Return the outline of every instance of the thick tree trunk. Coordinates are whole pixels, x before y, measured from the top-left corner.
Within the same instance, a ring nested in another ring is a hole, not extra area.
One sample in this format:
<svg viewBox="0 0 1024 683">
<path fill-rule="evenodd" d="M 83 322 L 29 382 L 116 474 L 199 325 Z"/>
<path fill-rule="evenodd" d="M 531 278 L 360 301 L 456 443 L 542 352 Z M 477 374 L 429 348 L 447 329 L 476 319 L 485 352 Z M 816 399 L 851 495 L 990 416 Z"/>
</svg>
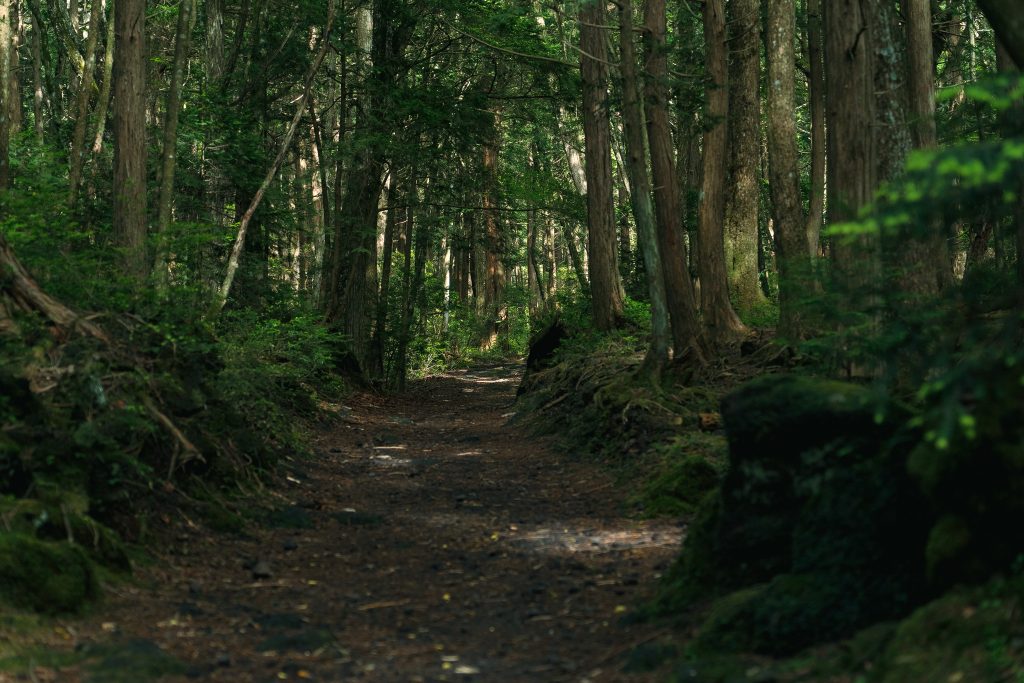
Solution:
<svg viewBox="0 0 1024 683">
<path fill-rule="evenodd" d="M 585 5 L 580 11 L 581 59 L 584 107 L 583 113 L 586 148 L 585 152 L 587 184 L 589 276 L 594 324 L 599 331 L 611 331 L 622 323 L 624 304 L 620 277 L 617 264 L 611 157 L 611 132 L 609 119 L 608 96 L 607 38 L 603 27 L 607 18 L 604 0 L 598 0 Z"/>
<path fill-rule="evenodd" d="M 1024 64 L 1024 12 L 1022 12 L 1019 0 L 978 0 L 978 3 L 1002 44 L 1018 65 Z"/>
<path fill-rule="evenodd" d="M 206 70 L 208 80 L 215 87 L 219 87 L 225 71 L 224 56 L 223 0 L 205 0 L 205 36 Z"/>
<path fill-rule="evenodd" d="M 725 214 L 725 252 L 729 287 L 740 312 L 750 312 L 766 300 L 760 284 L 758 240 L 760 195 L 759 179 L 761 142 L 760 137 L 760 49 L 761 0 L 734 0 L 730 3 L 729 70 L 729 145 Z"/>
<path fill-rule="evenodd" d="M 126 272 L 140 279 L 146 275 L 146 189 L 145 70 L 145 0 L 118 0 L 114 11 L 115 25 L 115 53 L 113 84 L 115 104 L 114 131 L 114 178 L 113 229 L 115 246 L 122 250 Z"/>
<path fill-rule="evenodd" d="M 650 298 L 652 319 L 651 340 L 644 360 L 643 371 L 651 381 L 657 382 L 663 368 L 669 360 L 669 350 L 671 335 L 665 288 L 664 271 L 658 247 L 651 183 L 648 175 L 644 118 L 637 72 L 637 58 L 634 44 L 633 11 L 631 0 L 624 0 L 618 9 L 619 21 L 620 63 L 623 128 L 626 150 L 625 165 L 631 188 L 630 202 L 637 230 L 637 242 L 643 258 L 648 293 Z"/>
<path fill-rule="evenodd" d="M 156 255 L 153 273 L 159 284 L 166 284 L 169 275 L 168 270 L 169 233 L 172 215 L 177 154 L 176 155 L 178 121 L 181 104 L 181 91 L 189 49 L 192 8 L 192 0 L 180 0 L 176 31 L 174 59 L 171 70 L 171 78 L 165 106 L 165 115 L 162 140 L 161 181 L 158 202 L 157 236 Z"/>
<path fill-rule="evenodd" d="M 765 38 L 768 70 L 768 99 L 767 128 L 771 203 L 779 278 L 780 334 L 790 340 L 799 339 L 802 333 L 798 304 L 801 292 L 806 290 L 806 277 L 809 273 L 805 218 L 800 197 L 796 128 L 795 69 L 796 16 L 794 0 L 767 0 L 767 17 Z"/>
<path fill-rule="evenodd" d="M 679 361 L 690 357 L 699 362 L 704 362 L 703 334 L 698 319 L 692 283 L 689 275 L 687 251 L 683 238 L 683 220 L 680 197 L 673 156 L 674 152 L 668 112 L 668 71 L 666 37 L 667 29 L 665 0 L 648 0 L 645 4 L 645 96 L 648 139 L 650 150 L 658 240 L 658 249 L 664 272 L 666 300 L 672 332 L 674 360 Z"/>
<path fill-rule="evenodd" d="M 698 268 L 701 289 L 700 300 L 706 334 L 711 342 L 717 345 L 733 342 L 745 333 L 745 328 L 737 316 L 730 302 L 725 263 L 723 232 L 726 169 L 725 164 L 728 146 L 728 91 L 726 26 L 723 0 L 707 0 L 704 4 L 704 31 L 706 47 L 707 93 L 707 119 L 705 126 L 701 183 L 701 200 L 698 218 Z"/>
</svg>

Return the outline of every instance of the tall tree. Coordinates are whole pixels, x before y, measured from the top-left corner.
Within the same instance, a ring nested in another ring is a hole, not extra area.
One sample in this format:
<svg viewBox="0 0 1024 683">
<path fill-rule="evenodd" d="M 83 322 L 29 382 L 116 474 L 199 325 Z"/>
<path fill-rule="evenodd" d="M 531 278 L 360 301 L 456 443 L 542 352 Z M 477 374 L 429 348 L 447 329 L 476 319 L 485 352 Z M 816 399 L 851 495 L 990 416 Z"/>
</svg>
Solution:
<svg viewBox="0 0 1024 683">
<path fill-rule="evenodd" d="M 179 114 L 181 106 L 181 93 L 190 42 L 192 7 L 194 0 L 179 0 L 174 56 L 171 71 L 171 79 L 166 97 L 162 144 L 160 187 L 158 202 L 156 236 L 157 234 L 156 256 L 153 273 L 158 281 L 165 282 L 167 277 L 169 240 L 175 181 L 177 155 L 176 151 Z"/>
<path fill-rule="evenodd" d="M 826 90 L 823 58 L 821 0 L 806 0 L 807 28 L 807 57 L 809 64 L 808 94 L 811 123 L 811 135 L 810 196 L 807 219 L 806 232 L 809 254 L 816 258 L 820 252 L 820 235 L 824 219 L 825 199 L 826 155 L 825 103 Z"/>
<path fill-rule="evenodd" d="M 727 187 L 725 193 L 725 252 L 729 287 L 739 311 L 752 311 L 766 298 L 760 284 L 759 259 L 759 215 L 760 193 L 759 180 L 761 144 L 760 95 L 761 0 L 733 0 L 729 4 L 729 102 Z"/>
<path fill-rule="evenodd" d="M 146 0 L 118 0 L 114 10 L 115 26 L 115 46 L 113 84 L 115 105 L 114 120 L 114 183 L 113 228 L 115 245 L 123 250 L 126 272 L 140 278 L 146 274 L 146 202 L 145 57 L 145 24 Z"/>
<path fill-rule="evenodd" d="M 89 106 L 94 86 L 94 77 L 100 22 L 102 15 L 102 1 L 93 0 L 91 8 L 85 52 L 85 67 L 78 91 L 75 123 L 70 151 L 69 194 L 69 204 L 74 205 L 77 201 L 84 160 L 84 151 L 87 129 Z"/>
<path fill-rule="evenodd" d="M 0 0 L 0 191 L 8 188 L 10 184 L 10 153 L 11 121 L 10 112 L 11 108 L 9 83 L 11 76 L 11 55 L 13 40 L 13 33 L 11 23 L 11 0 Z"/>
<path fill-rule="evenodd" d="M 765 39 L 768 70 L 768 100 L 767 125 L 770 189 L 779 277 L 780 334 L 791 339 L 802 336 L 797 301 L 804 284 L 799 278 L 807 274 L 808 256 L 805 228 L 806 222 L 800 198 L 796 129 L 795 70 L 796 13 L 794 0 L 767 0 L 767 15 Z"/>
<path fill-rule="evenodd" d="M 689 275 L 686 245 L 683 239 L 683 220 L 679 190 L 675 169 L 674 154 L 668 111 L 668 99 L 667 20 L 664 0 L 646 0 L 644 14 L 645 32 L 644 36 L 646 77 L 644 91 L 658 236 L 658 249 L 664 271 L 666 298 L 673 338 L 673 356 L 676 361 L 691 360 L 702 363 L 705 358 L 702 332 L 698 319 L 692 282 Z"/>
<path fill-rule="evenodd" d="M 583 85 L 583 114 L 586 149 L 585 153 L 587 185 L 589 275 L 594 323 L 599 330 L 610 331 L 621 324 L 624 306 L 620 276 L 617 264 L 616 233 L 614 216 L 613 181 L 611 158 L 611 134 L 608 103 L 608 40 L 604 30 L 607 17 L 604 0 L 597 0 L 586 4 L 580 9 L 581 65 Z"/>
<path fill-rule="evenodd" d="M 726 271 L 723 234 L 725 199 L 726 161 L 728 146 L 728 54 L 723 0 L 705 0 L 703 13 L 706 56 L 706 115 L 701 179 L 701 200 L 698 217 L 698 269 L 700 280 L 700 299 L 704 326 L 710 341 L 717 345 L 734 341 L 746 331 L 730 303 Z"/>
<path fill-rule="evenodd" d="M 1024 64 L 1024 17 L 1018 0 L 978 0 L 978 4 L 982 9 L 1004 47 L 1017 64 Z"/>
<path fill-rule="evenodd" d="M 652 323 L 651 338 L 643 368 L 649 378 L 656 381 L 669 359 L 670 325 L 666 300 L 664 272 L 658 246 L 650 179 L 648 175 L 644 119 L 634 42 L 633 10 L 631 0 L 623 0 L 618 8 L 623 129 L 626 149 L 626 171 L 631 184 L 630 202 L 637 229 L 638 245 L 642 254 L 651 306 Z"/>
</svg>

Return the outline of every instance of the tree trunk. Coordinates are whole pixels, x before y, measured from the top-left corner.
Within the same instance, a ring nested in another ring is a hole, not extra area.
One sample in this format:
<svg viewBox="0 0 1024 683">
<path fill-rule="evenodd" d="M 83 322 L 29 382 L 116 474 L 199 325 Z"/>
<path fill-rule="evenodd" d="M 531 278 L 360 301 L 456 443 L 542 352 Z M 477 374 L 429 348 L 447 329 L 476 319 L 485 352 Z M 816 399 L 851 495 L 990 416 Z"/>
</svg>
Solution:
<svg viewBox="0 0 1024 683">
<path fill-rule="evenodd" d="M 81 181 L 90 101 L 94 84 L 93 75 L 95 71 L 96 56 L 102 8 L 102 0 L 93 0 L 90 15 L 85 53 L 85 69 L 81 80 L 77 97 L 76 118 L 72 138 L 70 153 L 69 188 L 69 205 L 73 206 L 77 203 L 79 186 Z"/>
<path fill-rule="evenodd" d="M 806 277 L 809 273 L 806 231 L 806 218 L 803 213 L 800 195 L 796 129 L 795 70 L 796 14 L 794 0 L 767 0 L 766 47 L 768 71 L 768 99 L 767 128 L 771 203 L 779 278 L 780 333 L 785 339 L 798 340 L 802 334 L 798 307 L 801 292 L 806 291 Z"/>
<path fill-rule="evenodd" d="M 11 106 L 11 93 L 9 85 L 11 74 L 11 58 L 13 33 L 11 23 L 11 0 L 0 0 L 0 192 L 10 187 L 10 154 L 11 120 L 10 114 Z"/>
<path fill-rule="evenodd" d="M 978 0 L 978 3 L 1002 44 L 1018 65 L 1024 64 L 1024 13 L 1022 13 L 1019 0 Z"/>
<path fill-rule="evenodd" d="M 0 280 L 0 332 L 17 333 L 17 327 L 12 317 L 14 309 L 24 312 L 41 314 L 52 323 L 63 330 L 73 330 L 107 342 L 107 337 L 98 326 L 82 317 L 45 293 L 38 285 L 17 258 L 2 233 L 0 233 L 0 273 L 5 274 Z"/>
<path fill-rule="evenodd" d="M 737 316 L 730 302 L 725 263 L 723 231 L 726 169 L 725 162 L 728 146 L 728 63 L 723 0 L 707 0 L 704 5 L 704 31 L 706 47 L 707 92 L 706 97 L 707 119 L 705 126 L 701 183 L 701 200 L 698 217 L 698 266 L 701 290 L 700 300 L 706 334 L 715 345 L 732 342 L 745 334 L 745 328 Z"/>
<path fill-rule="evenodd" d="M 760 194 L 759 180 L 761 143 L 760 138 L 760 46 L 761 0 L 733 0 L 730 4 L 731 12 L 729 46 L 729 121 L 728 168 L 725 211 L 725 253 L 729 287 L 740 312 L 751 312 L 766 300 L 760 284 L 758 241 Z"/>
<path fill-rule="evenodd" d="M 38 141 L 42 141 L 44 133 L 44 98 L 45 92 L 42 74 L 42 38 L 41 29 L 37 16 L 33 15 L 32 23 L 31 46 L 33 65 L 33 107 L 34 129 Z M 108 27 L 112 27 L 112 23 L 108 18 Z M 110 36 L 110 28 L 108 28 L 108 41 Z M 108 52 L 112 49 L 108 47 Z"/>
<path fill-rule="evenodd" d="M 96 167 L 95 160 L 102 150 L 103 135 L 106 129 L 106 122 L 111 96 L 113 66 L 116 41 L 115 34 L 115 24 L 114 18 L 116 0 L 108 0 L 108 11 L 103 70 L 103 78 L 97 103 L 96 112 L 96 130 L 92 147 L 93 167 L 93 174 L 95 174 Z M 40 112 L 42 108 L 40 104 Z"/>
<path fill-rule="evenodd" d="M 508 310 L 505 298 L 506 276 L 503 261 L 505 246 L 500 216 L 497 210 L 498 200 L 498 159 L 501 142 L 500 123 L 500 114 L 496 112 L 487 138 L 483 146 L 482 169 L 482 215 L 485 227 L 483 242 L 486 268 L 483 292 L 484 323 L 479 347 L 484 350 L 492 349 L 500 338 L 507 343 L 508 323 Z"/>
<path fill-rule="evenodd" d="M 623 319 L 624 302 L 621 295 L 622 289 L 617 263 L 616 229 L 614 220 L 613 185 L 611 161 L 611 134 L 608 105 L 608 92 L 607 41 L 604 31 L 606 16 L 604 0 L 597 0 L 586 5 L 580 10 L 581 58 L 584 106 L 583 113 L 586 148 L 585 152 L 587 184 L 589 276 L 594 324 L 599 331 L 611 331 L 620 325 Z"/>
<path fill-rule="evenodd" d="M 115 58 L 113 76 L 113 85 L 115 102 L 114 133 L 114 180 L 113 229 L 115 246 L 122 250 L 126 273 L 141 279 L 146 275 L 146 189 L 145 70 L 145 0 L 118 0 L 115 9 Z"/>
<path fill-rule="evenodd" d="M 653 382 L 658 382 L 662 370 L 669 360 L 669 348 L 671 335 L 669 317 L 666 300 L 664 272 L 658 246 L 650 179 L 648 175 L 644 118 L 637 73 L 637 60 L 634 43 L 633 10 L 631 0 L 624 0 L 618 9 L 619 21 L 620 63 L 623 128 L 626 150 L 625 165 L 631 188 L 630 203 L 636 226 L 638 246 L 643 257 L 647 287 L 651 305 L 652 325 L 651 338 L 641 371 Z"/>
<path fill-rule="evenodd" d="M 822 35 L 821 0 L 807 0 L 807 55 L 810 67 L 808 88 L 811 123 L 811 138 L 810 197 L 806 228 L 806 235 L 809 254 L 813 258 L 820 256 L 820 235 L 823 223 L 825 203 L 826 143 L 825 116 L 825 81 L 823 57 Z"/>
<path fill-rule="evenodd" d="M 157 241 L 154 275 L 158 283 L 165 285 L 168 279 L 169 235 L 173 205 L 176 162 L 177 131 L 181 101 L 181 90 L 189 50 L 192 6 L 193 0 L 180 0 L 179 5 L 176 31 L 174 59 L 171 71 L 171 79 L 166 100 L 162 144 L 161 181 L 158 202 Z"/>
<path fill-rule="evenodd" d="M 223 0 L 205 0 L 205 30 L 206 71 L 209 83 L 218 88 L 225 73 L 224 59 L 223 8 Z"/>
<path fill-rule="evenodd" d="M 667 48 L 666 44 L 667 20 L 664 0 L 647 0 L 645 7 L 645 96 L 648 139 L 650 150 L 658 240 L 659 254 L 664 271 L 666 301 L 672 329 L 674 360 L 679 361 L 691 356 L 698 362 L 704 361 L 703 337 L 697 314 L 692 283 L 688 270 L 687 250 L 682 238 L 682 216 L 678 181 L 675 173 L 674 154 L 668 111 L 668 93 L 666 85 L 668 78 Z"/>
</svg>

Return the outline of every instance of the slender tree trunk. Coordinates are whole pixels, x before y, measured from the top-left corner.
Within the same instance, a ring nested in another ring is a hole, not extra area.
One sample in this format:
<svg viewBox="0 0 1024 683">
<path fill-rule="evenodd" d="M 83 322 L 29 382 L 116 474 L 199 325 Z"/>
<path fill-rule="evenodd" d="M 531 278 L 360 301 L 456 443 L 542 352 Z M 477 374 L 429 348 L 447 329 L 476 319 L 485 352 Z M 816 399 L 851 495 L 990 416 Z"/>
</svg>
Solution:
<svg viewBox="0 0 1024 683">
<path fill-rule="evenodd" d="M 758 242 L 760 194 L 759 177 L 760 165 L 760 48 L 761 0 L 733 0 L 730 4 L 731 11 L 729 45 L 729 124 L 728 163 L 725 211 L 725 253 L 729 288 L 740 312 L 748 312 L 757 308 L 765 299 L 760 283 Z"/>
<path fill-rule="evenodd" d="M 11 91 L 9 85 L 11 74 L 11 56 L 13 41 L 13 32 L 11 22 L 11 0 L 0 0 L 0 192 L 10 187 L 10 157 L 11 119 L 10 115 L 11 107 Z"/>
<path fill-rule="evenodd" d="M 620 45 L 623 129 L 626 149 L 626 171 L 631 185 L 630 202 L 637 230 L 638 246 L 642 254 L 652 316 L 651 340 L 646 354 L 642 372 L 653 382 L 658 382 L 662 370 L 668 361 L 671 332 L 666 298 L 664 272 L 658 246 L 650 179 L 648 175 L 644 118 L 637 73 L 637 61 L 633 32 L 633 8 L 630 0 L 624 0 L 618 9 Z"/>
<path fill-rule="evenodd" d="M 705 127 L 701 185 L 701 201 L 698 218 L 698 266 L 701 290 L 700 301 L 706 333 L 710 341 L 716 345 L 732 342 L 744 334 L 745 328 L 737 316 L 730 302 L 725 263 L 723 228 L 725 201 L 726 160 L 728 145 L 728 82 L 726 28 L 723 0 L 707 0 L 704 4 L 704 31 L 706 47 L 707 91 L 707 119 Z"/>
<path fill-rule="evenodd" d="M 674 152 L 668 113 L 668 72 L 666 38 L 667 28 L 665 0 L 647 0 L 645 7 L 645 61 L 646 77 L 645 93 L 648 138 L 650 151 L 658 236 L 658 248 L 664 271 L 666 299 L 673 339 L 674 360 L 679 361 L 692 356 L 693 360 L 703 363 L 705 356 L 702 330 L 698 321 L 692 282 L 689 275 L 687 251 L 683 238 L 683 229 L 680 197 L 673 156 Z"/>
<path fill-rule="evenodd" d="M 31 46 L 33 65 L 33 106 L 34 128 L 37 140 L 42 141 L 44 134 L 44 89 L 42 73 L 42 42 L 41 27 L 37 18 L 33 14 L 31 38 Z M 108 18 L 108 26 L 112 26 L 112 22 Z M 108 40 L 110 36 L 110 31 L 108 27 Z"/>
<path fill-rule="evenodd" d="M 823 57 L 822 35 L 821 0 L 807 0 L 807 54 L 810 67 L 808 88 L 811 123 L 811 140 L 810 197 L 806 228 L 806 235 L 809 254 L 814 258 L 820 255 L 820 235 L 824 219 L 826 158 L 825 103 L 825 81 Z"/>
<path fill-rule="evenodd" d="M 590 291 L 590 284 L 585 266 L 578 246 L 576 242 L 575 232 L 571 224 L 566 224 L 563 235 L 567 250 L 569 252 L 570 260 L 572 266 L 582 293 L 586 296 Z"/>
<path fill-rule="evenodd" d="M 372 347 L 372 352 L 375 356 L 374 363 L 379 363 L 380 368 L 384 368 L 385 350 L 385 339 L 388 322 L 390 281 L 391 279 L 396 226 L 398 210 L 396 206 L 398 198 L 399 177 L 393 170 L 388 181 L 387 200 L 388 206 L 385 219 L 385 227 L 383 237 L 383 254 L 380 281 L 380 290 L 377 297 L 376 318 Z"/>
<path fill-rule="evenodd" d="M 545 265 L 546 279 L 545 277 L 546 297 L 547 301 L 552 301 L 557 293 L 557 282 L 556 237 L 554 221 L 549 214 L 545 213 L 544 223 L 545 227 L 544 243 Z"/>
<path fill-rule="evenodd" d="M 8 82 L 9 90 L 9 126 L 12 133 L 17 133 L 21 131 L 23 124 L 23 118 L 21 104 L 21 93 L 20 60 L 19 51 L 24 38 L 24 28 L 21 16 L 20 0 L 10 0 L 10 11 L 11 42 L 10 51 L 10 73 Z"/>
<path fill-rule="evenodd" d="M 168 278 L 169 234 L 172 215 L 176 161 L 177 132 L 181 102 L 181 92 L 189 49 L 192 7 L 193 0 L 179 0 L 178 17 L 176 31 L 174 60 L 171 71 L 171 78 L 166 101 L 162 143 L 161 180 L 158 203 L 157 237 L 156 258 L 153 272 L 158 284 L 165 285 Z"/>
<path fill-rule="evenodd" d="M 85 67 L 78 91 L 76 111 L 77 111 L 70 152 L 69 191 L 69 205 L 73 206 L 77 203 L 79 186 L 81 181 L 90 101 L 94 84 L 93 76 L 95 69 L 97 48 L 102 8 L 102 0 L 93 0 L 88 27 L 88 34 L 85 50 Z"/>
<path fill-rule="evenodd" d="M 485 231 L 483 244 L 486 262 L 486 269 L 484 289 L 484 323 L 479 347 L 484 350 L 492 349 L 499 340 L 506 341 L 508 330 L 508 310 L 505 298 L 506 275 L 503 262 L 505 243 L 500 216 L 498 210 L 498 159 L 501 142 L 500 123 L 500 113 L 495 112 L 488 137 L 483 146 L 482 168 L 483 184 L 482 202 Z"/>
<path fill-rule="evenodd" d="M 613 186 L 611 160 L 611 134 L 608 105 L 607 39 L 603 27 L 607 19 L 604 0 L 598 0 L 584 6 L 580 11 L 581 59 L 584 105 L 583 115 L 586 144 L 587 203 L 588 209 L 588 243 L 590 286 L 594 323 L 598 330 L 611 331 L 622 323 L 624 306 L 620 277 L 616 260 L 616 232 L 614 219 Z"/>
<path fill-rule="evenodd" d="M 767 0 L 767 17 L 765 38 L 768 70 L 768 102 L 767 125 L 771 203 L 779 278 L 780 334 L 793 341 L 802 337 L 799 307 L 800 292 L 806 291 L 809 268 L 806 235 L 806 222 L 800 198 L 796 123 L 795 68 L 796 14 L 794 0 Z"/>
<path fill-rule="evenodd" d="M 113 75 L 113 86 L 116 105 L 114 121 L 114 180 L 113 229 L 115 246 L 122 248 L 126 272 L 140 279 L 146 275 L 146 189 L 145 70 L 145 0 L 118 0 L 115 9 L 115 59 Z"/>
</svg>

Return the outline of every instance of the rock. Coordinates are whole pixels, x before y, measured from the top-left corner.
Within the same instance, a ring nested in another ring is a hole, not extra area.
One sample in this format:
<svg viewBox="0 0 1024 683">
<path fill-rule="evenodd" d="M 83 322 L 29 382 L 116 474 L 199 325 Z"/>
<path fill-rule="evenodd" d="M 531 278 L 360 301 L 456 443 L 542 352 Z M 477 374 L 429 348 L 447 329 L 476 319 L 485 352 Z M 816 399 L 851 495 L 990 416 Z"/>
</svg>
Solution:
<svg viewBox="0 0 1024 683">
<path fill-rule="evenodd" d="M 282 546 L 283 550 L 290 552 L 296 550 L 298 547 L 298 543 L 293 539 L 289 539 L 284 542 Z"/>
<path fill-rule="evenodd" d="M 232 662 L 230 655 L 226 653 L 219 653 L 215 659 L 214 665 L 219 668 L 227 668 L 231 666 Z"/>
<path fill-rule="evenodd" d="M 704 647 L 785 655 L 826 640 L 843 637 L 872 622 L 904 615 L 924 599 L 924 543 L 930 522 L 927 506 L 906 472 L 905 461 L 916 436 L 897 429 L 904 419 L 876 420 L 878 402 L 869 388 L 806 377 L 776 376 L 753 381 L 722 401 L 729 442 L 729 468 L 720 488 L 702 503 L 690 529 L 680 561 L 672 570 L 662 605 L 671 612 L 715 596 L 726 596 L 713 610 L 700 639 Z"/>
</svg>

